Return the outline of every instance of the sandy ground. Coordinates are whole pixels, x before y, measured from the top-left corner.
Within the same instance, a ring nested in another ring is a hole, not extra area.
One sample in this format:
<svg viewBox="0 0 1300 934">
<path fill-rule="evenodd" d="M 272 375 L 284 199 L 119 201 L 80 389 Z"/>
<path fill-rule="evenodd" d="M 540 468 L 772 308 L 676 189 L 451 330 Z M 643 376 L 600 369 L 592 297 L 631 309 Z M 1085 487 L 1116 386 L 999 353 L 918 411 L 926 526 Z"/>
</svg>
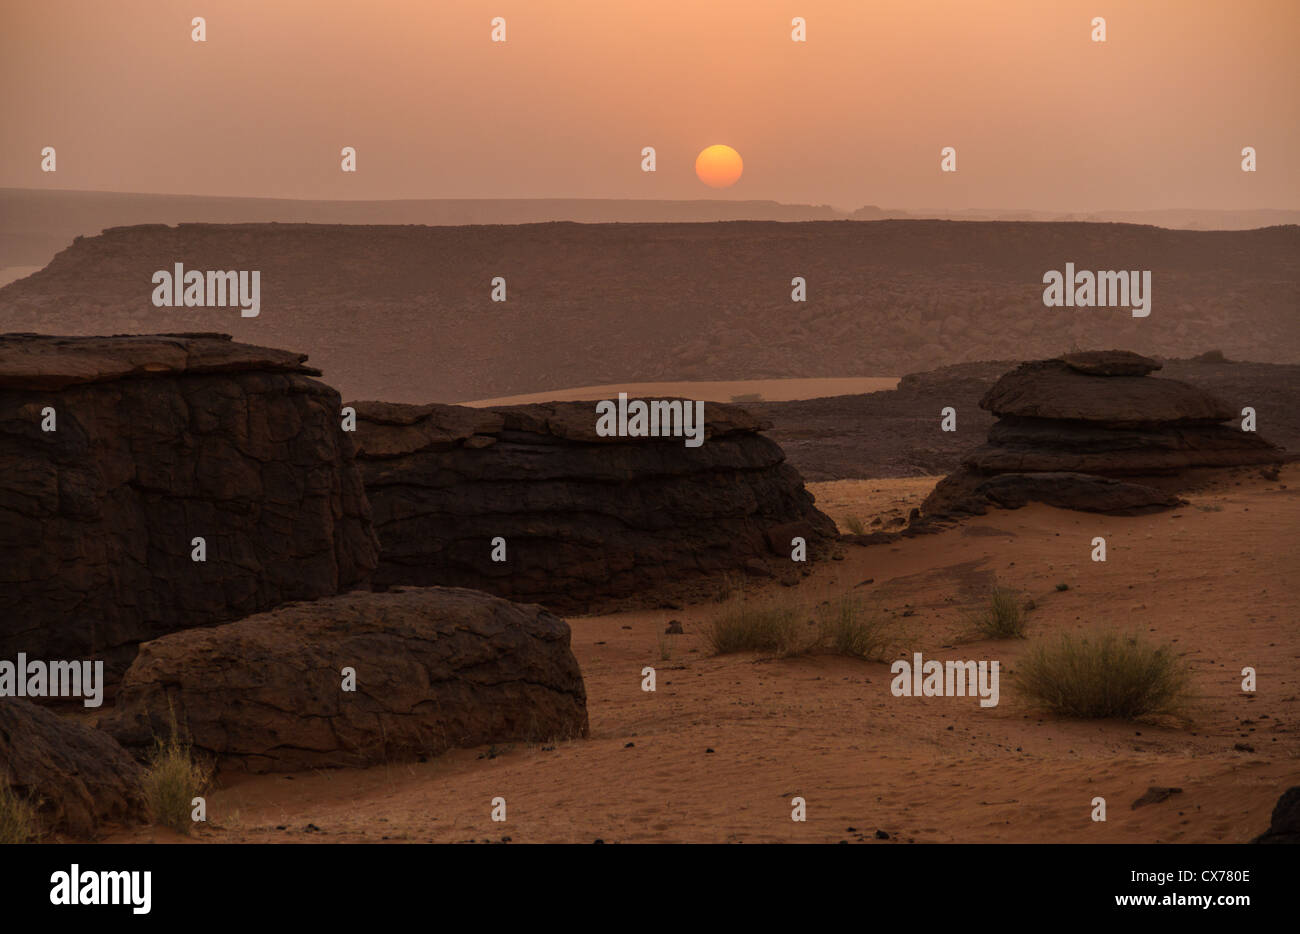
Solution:
<svg viewBox="0 0 1300 934">
<path fill-rule="evenodd" d="M 942 533 L 871 547 L 843 546 L 841 560 L 822 563 L 795 589 L 771 585 L 771 595 L 813 604 L 849 590 L 860 594 L 896 625 L 902 644 L 928 657 L 1002 661 L 1001 704 L 984 710 L 975 698 L 894 698 L 888 665 L 826 656 L 785 659 L 709 655 L 702 632 L 719 604 L 572 619 L 573 643 L 589 692 L 590 738 L 557 744 L 454 751 L 435 760 L 366 769 L 253 777 L 226 774 L 210 797 L 210 823 L 191 838 L 199 841 L 624 842 L 1046 842 L 1242 842 L 1263 831 L 1281 790 L 1300 781 L 1300 588 L 1294 536 L 1300 516 L 1300 465 L 1271 482 L 1253 475 L 1189 497 L 1190 506 L 1149 516 L 1116 518 L 1034 507 L 993 513 Z M 1060 720 L 1031 707 L 1015 688 L 1015 664 L 1036 637 L 1108 623 L 1175 646 L 1191 665 L 1195 700 L 1186 722 L 1137 722 Z M 822 505 L 838 520 L 904 509 L 933 481 L 866 480 L 813 485 Z M 980 603 L 995 579 L 1033 599 L 1029 641 L 967 641 L 965 615 Z M 1152 784 L 1183 789 L 1163 803 L 1130 807 Z M 146 828 L 109 837 L 119 841 L 175 840 L 170 831 Z M 1239 671 L 1249 664 L 1260 673 L 1256 695 L 1241 692 Z M 1091 539 L 1107 537 L 1108 562 L 1090 561 Z M 641 691 L 642 668 L 657 667 L 658 692 Z M 807 822 L 790 820 L 792 796 L 807 799 Z M 507 798 L 507 822 L 489 820 L 494 796 Z M 1089 819 L 1096 795 L 1107 799 L 1108 821 Z M 662 635 L 670 618 L 682 621 L 685 635 Z"/>
<path fill-rule="evenodd" d="M 851 394 L 894 390 L 898 383 L 898 377 L 848 377 L 841 378 L 779 379 L 721 381 L 649 382 L 599 385 L 466 402 L 461 404 L 474 407 L 536 403 L 551 401 L 576 401 L 616 398 L 619 392 L 651 398 L 678 397 L 714 402 L 731 402 L 738 396 L 759 396 L 747 401 L 793 401 Z"/>
</svg>

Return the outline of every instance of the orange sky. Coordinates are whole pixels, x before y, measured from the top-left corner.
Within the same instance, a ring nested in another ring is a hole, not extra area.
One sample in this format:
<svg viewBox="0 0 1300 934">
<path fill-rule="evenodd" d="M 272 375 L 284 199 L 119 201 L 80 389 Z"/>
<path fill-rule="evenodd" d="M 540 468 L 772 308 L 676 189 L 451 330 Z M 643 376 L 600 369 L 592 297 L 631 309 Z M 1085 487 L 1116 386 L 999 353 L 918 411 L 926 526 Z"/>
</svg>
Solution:
<svg viewBox="0 0 1300 934">
<path fill-rule="evenodd" d="M 1 0 L 0 5 L 0 186 L 314 198 L 501 197 L 736 198 L 905 208 L 1020 208 L 1075 211 L 1163 208 L 1300 208 L 1300 0 L 593 0 L 103 0 Z M 706 187 L 693 175 L 694 156 L 711 143 L 728 143 L 744 156 L 745 177 L 722 193 Z M 359 173 L 338 170 L 343 145 L 358 147 Z M 640 172 L 640 149 L 658 147 L 659 172 Z M 507 17 L 508 43 L 489 42 L 490 19 Z M 40 149 L 57 147 L 58 173 L 39 172 Z M 939 172 L 940 148 L 958 150 L 958 173 Z M 208 43 L 190 42 L 193 15 L 207 16 Z M 1240 172 L 1240 149 L 1257 147 L 1259 172 Z M 809 42 L 790 42 L 790 19 L 807 19 Z M 1091 18 L 1106 16 L 1108 42 L 1090 42 Z"/>
</svg>

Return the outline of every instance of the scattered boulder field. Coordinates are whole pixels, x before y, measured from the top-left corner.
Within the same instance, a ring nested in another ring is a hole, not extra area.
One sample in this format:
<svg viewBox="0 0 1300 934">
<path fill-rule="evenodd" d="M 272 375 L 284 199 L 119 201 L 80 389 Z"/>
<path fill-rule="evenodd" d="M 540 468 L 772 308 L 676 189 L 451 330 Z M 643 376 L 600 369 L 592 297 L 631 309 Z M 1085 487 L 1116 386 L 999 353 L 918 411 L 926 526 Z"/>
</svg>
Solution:
<svg viewBox="0 0 1300 934">
<path fill-rule="evenodd" d="M 597 433 L 594 405 L 582 402 L 476 408 L 439 404 L 353 403 L 354 432 L 340 397 L 299 354 L 238 343 L 218 333 L 81 338 L 0 334 L 0 560 L 8 575 L 0 593 L 0 658 L 102 659 L 114 693 L 96 725 L 11 696 L 0 699 L 0 781 L 38 804 L 43 830 L 84 838 L 145 816 L 140 760 L 174 727 L 195 752 L 226 770 L 259 773 L 381 764 L 498 742 L 546 742 L 588 735 L 587 692 L 562 614 L 617 609 L 648 599 L 688 599 L 738 574 L 796 582 L 808 566 L 790 559 L 797 538 L 805 542 L 809 562 L 832 556 L 835 543 L 879 536 L 839 536 L 776 441 L 763 407 L 708 404 L 702 446 L 688 447 L 681 437 L 604 437 Z M 1257 435 L 1228 426 L 1238 409 L 1200 388 L 1152 375 L 1159 361 L 1109 350 L 1023 364 L 985 388 L 988 442 L 963 457 L 961 468 L 937 486 L 916 518 L 942 520 L 1033 500 L 1076 509 L 1122 513 L 1178 502 L 1168 481 L 1193 468 L 1280 464 L 1283 452 Z M 1295 829 L 1283 798 L 1269 834 L 1285 837 Z M 986 377 L 964 370 L 947 383 L 971 392 Z"/>
</svg>

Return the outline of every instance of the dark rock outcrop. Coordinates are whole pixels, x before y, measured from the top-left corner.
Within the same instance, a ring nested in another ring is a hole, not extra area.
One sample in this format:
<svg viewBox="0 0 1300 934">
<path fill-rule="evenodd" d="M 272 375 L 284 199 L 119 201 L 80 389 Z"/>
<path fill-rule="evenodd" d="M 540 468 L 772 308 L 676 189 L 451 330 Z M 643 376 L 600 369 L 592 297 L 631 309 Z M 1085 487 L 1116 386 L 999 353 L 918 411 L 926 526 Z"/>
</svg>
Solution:
<svg viewBox="0 0 1300 934">
<path fill-rule="evenodd" d="M 290 606 L 220 626 L 174 633 L 143 645 L 125 677 L 116 709 L 101 725 L 129 748 L 145 752 L 156 735 L 168 735 L 170 703 L 181 735 L 223 767 L 258 772 L 369 765 L 494 742 L 541 741 L 587 734 L 586 688 L 571 649 L 569 625 L 539 607 L 514 604 L 485 594 L 456 587 L 348 594 Z M 345 667 L 355 672 L 355 691 L 342 690 Z"/>
<path fill-rule="evenodd" d="M 1293 786 L 1283 793 L 1274 807 L 1269 828 L 1251 842 L 1259 844 L 1300 844 L 1300 786 Z"/>
<path fill-rule="evenodd" d="M 705 442 L 697 448 L 685 448 L 682 438 L 599 438 L 594 403 L 557 403 L 481 409 L 444 405 L 412 406 L 358 402 L 357 452 L 382 549 L 375 585 L 450 585 L 471 587 L 516 600 L 541 603 L 558 612 L 582 612 L 650 594 L 657 599 L 725 573 L 795 576 L 808 566 L 791 561 L 791 539 L 805 538 L 810 560 L 823 554 L 837 533 L 831 520 L 816 510 L 799 474 L 786 463 L 781 448 L 758 433 L 766 426 L 741 407 L 707 404 Z M 493 539 L 505 539 L 506 562 L 492 561 Z"/>
<path fill-rule="evenodd" d="M 0 657 L 103 658 L 110 682 L 128 665 L 138 643 L 175 630 L 238 618 L 291 600 L 315 598 L 362 583 L 376 561 L 377 547 L 349 436 L 340 429 L 340 397 L 293 353 L 239 344 L 220 334 L 178 334 L 138 337 L 66 338 L 30 335 L 0 335 L 0 599 Z M 206 561 L 193 561 L 195 537 L 205 539 Z M 51 413 L 56 431 L 43 430 Z"/>
<path fill-rule="evenodd" d="M 1087 373 L 1061 359 L 1028 362 L 1000 378 L 981 401 L 980 406 L 1001 418 L 1012 416 L 1075 421 L 1118 429 L 1154 426 L 1211 425 L 1231 419 L 1234 413 L 1214 397 L 1183 382 L 1128 374 L 1142 367 L 1158 368 L 1158 362 L 1135 354 L 1113 351 L 1095 355 L 1099 360 Z M 1114 365 L 1104 365 L 1108 357 Z"/>
<path fill-rule="evenodd" d="M 114 739 L 98 730 L 21 699 L 0 698 L 0 782 L 6 782 L 22 798 L 34 801 L 43 832 L 59 832 L 82 838 L 95 836 L 103 822 L 127 822 L 146 819 L 146 807 L 141 787 L 143 770 Z"/>
<path fill-rule="evenodd" d="M 1012 509 L 1031 501 L 1086 511 L 1124 513 L 1177 505 L 1180 501 L 1160 479 L 1194 468 L 1274 464 L 1285 460 L 1282 451 L 1256 434 L 1222 425 L 1236 414 L 1214 395 L 1185 383 L 1146 375 L 1161 368 L 1160 362 L 1126 351 L 1092 351 L 1024 364 L 1004 375 L 984 394 L 979 406 L 1000 417 L 988 430 L 988 442 L 964 456 L 961 468 L 940 482 L 921 507 L 927 515 L 940 517 L 982 512 L 990 504 Z"/>
</svg>

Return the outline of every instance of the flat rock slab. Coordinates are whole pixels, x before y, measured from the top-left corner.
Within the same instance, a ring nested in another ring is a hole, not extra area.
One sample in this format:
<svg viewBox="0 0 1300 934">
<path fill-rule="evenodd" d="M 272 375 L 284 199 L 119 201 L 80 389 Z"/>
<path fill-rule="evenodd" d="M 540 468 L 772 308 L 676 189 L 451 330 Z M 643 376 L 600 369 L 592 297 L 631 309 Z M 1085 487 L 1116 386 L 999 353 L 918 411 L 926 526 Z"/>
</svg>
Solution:
<svg viewBox="0 0 1300 934">
<path fill-rule="evenodd" d="M 1118 350 L 1107 351 L 1086 351 L 1064 354 L 1059 359 L 1072 369 L 1089 375 L 1108 376 L 1142 376 L 1160 369 L 1164 366 L 1157 360 L 1128 351 Z"/>
<path fill-rule="evenodd" d="M 1060 360 L 1048 360 L 1023 364 L 997 381 L 980 402 L 981 407 L 1001 417 L 1012 416 L 1074 420 L 1118 427 L 1184 424 L 1212 424 L 1230 420 L 1236 414 L 1223 402 L 1206 392 L 1183 382 L 1152 377 L 1127 375 L 1111 376 L 1088 375 Z"/>
<path fill-rule="evenodd" d="M 991 476 L 962 468 L 941 480 L 920 507 L 927 516 L 959 517 L 983 514 L 990 505 L 1010 509 L 1019 508 L 1032 501 L 1060 508 L 1111 514 L 1131 514 L 1176 506 L 1182 502 L 1176 495 L 1147 485 L 1084 473 L 1064 472 L 1008 473 Z"/>
<path fill-rule="evenodd" d="M 963 465 L 985 473 L 1069 471 L 1119 476 L 1168 474 L 1199 467 L 1231 467 L 1285 462 L 1285 453 L 1254 432 L 1246 432 L 1223 425 L 1176 425 L 1118 429 L 1091 423 L 1017 417 L 1007 417 L 995 423 L 988 432 L 989 443 L 965 455 Z"/>
<path fill-rule="evenodd" d="M 1176 495 L 1146 485 L 1080 473 L 1058 472 L 1008 473 L 989 478 L 978 485 L 976 491 L 1003 508 L 1016 508 L 1032 501 L 1061 508 L 1100 513 L 1121 514 L 1147 509 L 1173 507 L 1183 502 Z"/>
<path fill-rule="evenodd" d="M 254 370 L 289 372 L 320 376 L 320 371 L 304 365 L 306 354 L 233 342 L 229 335 L 212 333 L 179 333 L 148 335 L 120 335 L 108 337 L 69 337 L 29 334 L 0 334 L 0 388 L 35 389 L 60 389 L 77 384 L 113 381 L 122 378 Z"/>
<path fill-rule="evenodd" d="M 539 742 L 583 736 L 587 733 L 586 688 L 571 648 L 568 624 L 539 607 L 515 604 L 476 591 L 441 587 L 349 594 L 290 606 L 217 627 L 182 631 L 145 644 L 126 675 L 116 709 L 102 726 L 129 748 L 144 753 L 155 735 L 167 736 L 169 701 L 175 709 L 178 724 L 197 752 L 214 758 L 221 767 L 254 772 L 280 772 L 326 767 L 357 767 L 437 755 L 451 748 L 506 742 Z M 356 691 L 342 691 L 343 668 L 355 670 Z"/>
<path fill-rule="evenodd" d="M 21 797 L 36 800 L 43 832 L 62 832 L 81 838 L 95 837 L 104 822 L 122 823 L 146 819 L 146 808 L 141 785 L 143 769 L 114 739 L 100 731 L 19 698 L 0 698 L 0 783 L 6 783 Z"/>
</svg>

